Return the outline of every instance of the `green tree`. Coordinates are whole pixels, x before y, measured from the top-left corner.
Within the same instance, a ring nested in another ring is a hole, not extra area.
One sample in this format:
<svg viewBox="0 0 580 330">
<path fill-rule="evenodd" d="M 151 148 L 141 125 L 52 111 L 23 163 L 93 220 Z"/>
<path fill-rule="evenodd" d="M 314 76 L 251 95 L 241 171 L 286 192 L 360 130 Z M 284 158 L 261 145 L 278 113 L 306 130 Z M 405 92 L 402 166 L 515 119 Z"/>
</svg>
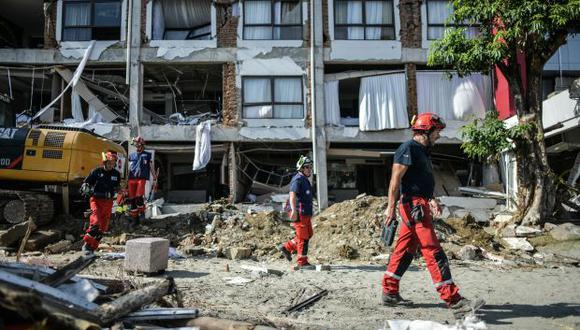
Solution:
<svg viewBox="0 0 580 330">
<path fill-rule="evenodd" d="M 518 220 L 527 225 L 539 225 L 552 215 L 556 202 L 556 193 L 555 176 L 548 163 L 543 133 L 541 83 L 544 64 L 566 41 L 568 34 L 580 25 L 580 0 L 455 0 L 449 3 L 454 8 L 449 22 L 466 22 L 470 24 L 479 24 L 480 34 L 472 38 L 465 37 L 463 28 L 450 25 L 443 38 L 434 42 L 429 54 L 429 65 L 446 67 L 457 71 L 461 76 L 474 72 L 488 71 L 496 65 L 506 78 L 513 97 L 520 125 L 524 128 L 522 138 L 515 141 L 518 167 Z M 521 79 L 522 65 L 526 68 L 527 79 Z"/>
</svg>

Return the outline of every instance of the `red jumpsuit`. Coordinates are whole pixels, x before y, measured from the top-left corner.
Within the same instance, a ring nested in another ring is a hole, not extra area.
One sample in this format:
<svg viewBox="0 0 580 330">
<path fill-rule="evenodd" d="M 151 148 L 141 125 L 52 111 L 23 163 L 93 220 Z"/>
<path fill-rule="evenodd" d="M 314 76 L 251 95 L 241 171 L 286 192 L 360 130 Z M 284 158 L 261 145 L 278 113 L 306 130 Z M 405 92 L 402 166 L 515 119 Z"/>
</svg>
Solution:
<svg viewBox="0 0 580 330">
<path fill-rule="evenodd" d="M 91 215 L 89 221 L 89 226 L 83 239 L 87 246 L 92 250 L 96 250 L 103 235 L 108 229 L 112 210 L 114 194 L 118 190 L 121 175 L 117 170 L 113 169 L 108 171 L 103 168 L 97 168 L 91 172 L 85 180 L 86 183 L 93 187 L 93 191 L 90 200 Z"/>
<path fill-rule="evenodd" d="M 295 229 L 296 234 L 294 238 L 288 241 L 284 244 L 284 248 L 291 253 L 297 252 L 298 257 L 297 260 L 298 265 L 303 265 L 308 264 L 308 260 L 307 256 L 308 252 L 308 246 L 309 240 L 313 235 L 313 231 L 311 221 L 311 216 L 299 216 L 299 221 L 292 224 Z"/>
<path fill-rule="evenodd" d="M 382 281 L 383 291 L 387 294 L 398 294 L 399 290 L 399 283 L 403 275 L 411 263 L 418 246 L 420 248 L 430 274 L 436 288 L 441 298 L 448 306 L 462 299 L 458 292 L 458 288 L 454 283 L 451 274 L 447 257 L 440 244 L 433 227 L 431 211 L 427 199 L 420 197 L 413 197 L 410 202 L 405 203 L 399 202 L 399 211 L 403 222 L 400 226 L 399 235 L 395 248 L 390 257 L 386 272 Z M 411 215 L 411 210 L 413 205 L 421 205 L 424 215 L 422 220 L 415 223 Z"/>
</svg>

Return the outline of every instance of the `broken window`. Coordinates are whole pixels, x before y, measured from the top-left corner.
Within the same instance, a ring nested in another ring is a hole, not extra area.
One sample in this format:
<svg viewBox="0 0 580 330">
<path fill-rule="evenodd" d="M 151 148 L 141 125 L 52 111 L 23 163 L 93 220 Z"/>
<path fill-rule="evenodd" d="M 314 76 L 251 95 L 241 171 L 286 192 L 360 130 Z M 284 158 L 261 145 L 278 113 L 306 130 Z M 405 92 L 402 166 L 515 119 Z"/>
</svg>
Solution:
<svg viewBox="0 0 580 330">
<path fill-rule="evenodd" d="M 427 40 L 435 40 L 443 37 L 448 24 L 447 21 L 453 12 L 453 6 L 446 0 L 427 0 Z M 465 33 L 466 37 L 471 38 L 478 34 L 478 25 L 469 24 L 465 23 L 455 23 L 454 26 L 466 28 Z"/>
<path fill-rule="evenodd" d="M 64 20 L 62 41 L 115 40 L 120 39 L 121 11 L 121 0 L 65 0 L 63 7 L 63 14 Z"/>
<path fill-rule="evenodd" d="M 290 0 L 276 0 L 272 1 L 254 0 L 246 0 L 244 3 L 244 39 L 251 40 L 302 40 L 302 10 L 300 1 Z"/>
<path fill-rule="evenodd" d="M 393 1 L 365 1 L 335 0 L 334 7 L 335 39 L 342 40 L 395 40 L 395 35 Z"/>
<path fill-rule="evenodd" d="M 204 1 L 194 0 L 157 0 L 154 2 L 153 25 L 153 40 L 208 40 L 212 39 L 211 32 L 211 0 Z"/>
<path fill-rule="evenodd" d="M 288 119 L 293 118 L 300 119 L 304 118 L 302 77 L 243 77 L 243 117 L 247 119 L 266 119 L 270 118 L 283 119 Z"/>
</svg>

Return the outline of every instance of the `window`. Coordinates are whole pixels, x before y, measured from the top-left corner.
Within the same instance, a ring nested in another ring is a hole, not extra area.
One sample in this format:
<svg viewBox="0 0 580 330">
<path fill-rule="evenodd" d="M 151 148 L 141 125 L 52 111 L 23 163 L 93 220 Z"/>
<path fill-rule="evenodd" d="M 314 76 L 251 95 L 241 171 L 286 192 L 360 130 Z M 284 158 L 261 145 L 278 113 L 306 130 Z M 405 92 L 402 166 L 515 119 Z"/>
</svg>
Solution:
<svg viewBox="0 0 580 330">
<path fill-rule="evenodd" d="M 211 40 L 211 0 L 182 0 L 178 1 L 172 0 L 155 0 L 153 8 L 154 8 L 152 25 L 153 29 L 153 40 Z"/>
<path fill-rule="evenodd" d="M 108 40 L 118 40 L 120 37 L 121 11 L 121 4 L 120 0 L 66 0 L 64 3 L 64 10 L 63 15 L 64 19 L 62 40 L 67 41 Z"/>
<path fill-rule="evenodd" d="M 427 21 L 428 25 L 427 32 L 427 40 L 435 40 L 443 37 L 446 27 L 446 22 L 453 12 L 453 9 L 450 3 L 446 0 L 427 0 Z M 478 34 L 478 25 L 462 23 L 453 25 L 459 27 L 466 27 L 465 33 L 468 38 L 473 37 Z"/>
<path fill-rule="evenodd" d="M 302 40 L 302 10 L 301 1 L 291 0 L 275 0 L 271 1 L 255 0 L 246 0 L 244 3 L 244 39 L 249 40 Z"/>
<path fill-rule="evenodd" d="M 242 98 L 243 106 L 243 117 L 247 119 L 300 119 L 304 118 L 303 96 L 302 77 L 243 77 L 243 91 Z"/>
<path fill-rule="evenodd" d="M 358 0 L 354 1 L 348 0 L 335 0 L 334 5 L 334 13 L 335 27 L 334 31 L 335 39 L 340 40 L 395 40 L 395 35 L 393 1 L 380 1 Z"/>
</svg>

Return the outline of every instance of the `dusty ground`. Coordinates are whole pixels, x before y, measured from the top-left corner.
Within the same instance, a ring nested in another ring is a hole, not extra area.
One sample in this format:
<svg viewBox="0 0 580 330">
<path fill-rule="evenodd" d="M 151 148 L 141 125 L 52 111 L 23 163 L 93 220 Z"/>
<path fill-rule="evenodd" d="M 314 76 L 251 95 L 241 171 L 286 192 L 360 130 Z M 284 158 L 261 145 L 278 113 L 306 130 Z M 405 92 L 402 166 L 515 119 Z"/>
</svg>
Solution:
<svg viewBox="0 0 580 330">
<path fill-rule="evenodd" d="M 212 257 L 195 257 L 178 260 L 170 260 L 170 267 L 164 276 L 174 276 L 187 306 L 199 308 L 202 315 L 249 321 L 270 326 L 303 329 L 381 329 L 388 319 L 417 319 L 437 321 L 443 323 L 453 323 L 452 316 L 439 300 L 431 283 L 428 273 L 420 260 L 415 260 L 405 276 L 401 286 L 404 297 L 415 302 L 415 308 L 390 308 L 379 305 L 380 284 L 384 268 L 383 263 L 347 263 L 333 266 L 331 271 L 321 272 L 303 270 L 292 271 L 287 262 L 275 261 L 267 264 L 249 261 L 236 261 Z M 486 300 L 488 304 L 481 312 L 480 318 L 485 321 L 489 329 L 580 329 L 580 268 L 563 267 L 554 269 L 540 268 L 503 268 L 488 262 L 481 262 L 469 264 L 453 261 L 451 266 L 454 278 L 467 298 L 478 295 Z M 99 260 L 82 273 L 104 277 L 127 278 L 138 283 L 149 279 L 129 276 L 122 271 L 122 260 Z M 329 289 L 329 294 L 307 309 L 287 315 L 282 312 L 291 305 L 316 293 L 321 289 Z M 256 276 L 242 269 L 242 265 L 260 265 L 283 271 L 283 275 Z M 76 256 L 79 252 L 41 258 L 48 263 L 61 263 Z M 241 277 L 254 280 L 241 286 L 225 283 L 227 277 Z"/>
</svg>

